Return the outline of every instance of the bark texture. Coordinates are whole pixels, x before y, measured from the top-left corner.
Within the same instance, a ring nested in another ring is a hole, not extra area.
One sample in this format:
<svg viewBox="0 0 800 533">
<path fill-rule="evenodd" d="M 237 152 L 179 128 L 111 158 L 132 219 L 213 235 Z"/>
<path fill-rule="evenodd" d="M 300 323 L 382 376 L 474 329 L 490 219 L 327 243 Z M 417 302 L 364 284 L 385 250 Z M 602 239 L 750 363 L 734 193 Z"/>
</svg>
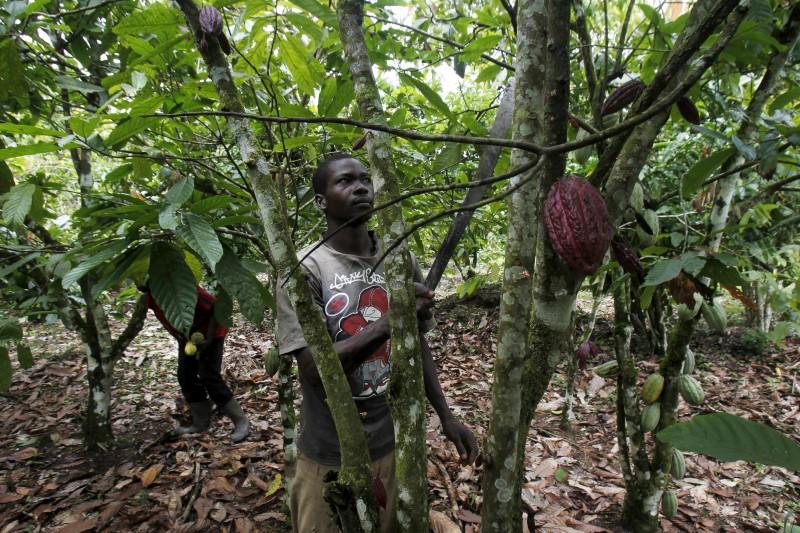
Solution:
<svg viewBox="0 0 800 533">
<path fill-rule="evenodd" d="M 518 465 L 518 457 L 524 455 L 524 447 L 520 450 L 520 419 L 522 415 L 522 368 L 527 355 L 527 320 L 519 320 L 529 315 L 531 278 L 534 266 L 536 201 L 534 183 L 528 183 L 511 194 L 508 203 L 508 233 L 506 238 L 505 261 L 500 307 L 497 354 L 493 373 L 492 408 L 487 436 L 484 445 L 485 463 L 482 482 L 483 497 L 482 532 L 513 532 L 522 530 Z M 543 47 L 540 38 L 546 27 L 546 5 L 544 0 L 528 0 L 520 3 L 517 14 L 517 52 L 515 68 L 515 92 L 512 140 L 537 140 L 542 128 L 543 117 L 536 112 L 542 109 L 543 99 L 540 82 L 544 75 Z M 531 162 L 535 155 L 515 149 L 511 156 L 512 168 Z M 523 180 L 532 180 L 532 170 L 511 180 L 512 186 Z"/>
<path fill-rule="evenodd" d="M 281 208 L 282 196 L 278 185 L 271 177 L 269 163 L 261 152 L 249 120 L 229 115 L 227 121 L 228 127 L 238 149 L 240 158 L 246 169 L 250 187 L 254 192 L 276 270 L 279 282 L 284 282 L 292 305 L 299 320 L 321 378 L 340 442 L 341 454 L 341 467 L 334 487 L 338 493 L 346 495 L 346 508 L 337 509 L 343 516 L 350 517 L 353 530 L 375 531 L 377 524 L 376 508 L 371 488 L 367 442 L 344 372 L 322 318 L 315 308 L 304 270 L 292 268 L 297 259 L 295 250 L 290 238 L 290 224 Z M 201 53 L 223 108 L 234 112 L 245 112 L 239 93 L 235 85 L 227 60 L 215 38 L 209 38 L 207 50 Z M 194 37 L 199 40 L 198 9 L 193 0 L 179 0 L 178 4 Z"/>
<path fill-rule="evenodd" d="M 397 519 L 398 531 L 410 533 L 428 530 L 427 460 L 425 425 L 426 405 L 423 372 L 423 365 L 415 307 L 415 295 L 410 254 L 404 242 L 387 256 L 385 270 L 390 302 L 391 355 L 392 367 L 388 399 L 395 430 L 396 475 L 398 484 Z M 362 29 L 364 0 L 341 0 L 337 10 L 341 39 L 353 84 L 356 99 L 362 116 L 371 123 L 386 124 L 379 92 L 372 74 L 372 67 Z M 397 171 L 393 162 L 390 135 L 373 131 L 367 134 L 367 145 L 372 177 L 378 203 L 388 202 L 400 194 Z M 400 205 L 395 204 L 378 212 L 379 225 L 377 231 L 385 249 L 404 235 L 405 226 Z"/>
</svg>

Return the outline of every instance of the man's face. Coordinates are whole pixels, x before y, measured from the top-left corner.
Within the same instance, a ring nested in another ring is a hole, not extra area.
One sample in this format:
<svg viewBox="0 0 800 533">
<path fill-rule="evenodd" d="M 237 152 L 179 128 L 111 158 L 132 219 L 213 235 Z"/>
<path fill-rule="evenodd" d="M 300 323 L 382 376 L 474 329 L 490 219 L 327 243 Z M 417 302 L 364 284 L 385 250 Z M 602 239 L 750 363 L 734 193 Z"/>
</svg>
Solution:
<svg viewBox="0 0 800 533">
<path fill-rule="evenodd" d="M 361 213 L 365 213 L 372 209 L 374 200 L 374 192 L 370 176 L 364 166 L 356 159 L 348 158 L 334 161 L 329 166 L 326 191 L 324 195 L 316 195 L 316 203 L 326 214 L 331 219 L 344 222 Z M 367 222 L 368 217 L 358 222 Z"/>
</svg>

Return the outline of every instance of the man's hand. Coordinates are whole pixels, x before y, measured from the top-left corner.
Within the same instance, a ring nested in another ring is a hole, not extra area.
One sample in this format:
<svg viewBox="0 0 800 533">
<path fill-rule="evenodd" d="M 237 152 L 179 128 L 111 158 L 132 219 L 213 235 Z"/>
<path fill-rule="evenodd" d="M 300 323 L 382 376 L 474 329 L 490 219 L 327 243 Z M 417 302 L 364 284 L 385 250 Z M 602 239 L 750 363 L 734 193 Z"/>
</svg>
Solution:
<svg viewBox="0 0 800 533">
<path fill-rule="evenodd" d="M 416 311 L 418 320 L 422 322 L 431 319 L 433 315 L 431 309 L 433 307 L 434 299 L 434 292 L 423 284 L 415 281 L 416 299 Z"/>
<path fill-rule="evenodd" d="M 458 421 L 455 417 L 452 416 L 442 420 L 443 434 L 454 444 L 459 454 L 461 463 L 464 464 L 473 464 L 478 456 L 479 451 L 477 439 L 471 430 L 465 425 Z"/>
</svg>

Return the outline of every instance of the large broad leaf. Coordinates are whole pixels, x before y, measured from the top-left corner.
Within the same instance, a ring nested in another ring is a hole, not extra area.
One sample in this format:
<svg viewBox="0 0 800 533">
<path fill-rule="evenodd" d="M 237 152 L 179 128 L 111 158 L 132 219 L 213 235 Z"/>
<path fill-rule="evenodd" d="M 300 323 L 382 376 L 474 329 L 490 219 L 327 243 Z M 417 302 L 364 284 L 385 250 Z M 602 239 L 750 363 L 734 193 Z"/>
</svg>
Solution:
<svg viewBox="0 0 800 533">
<path fill-rule="evenodd" d="M 473 61 L 480 57 L 484 53 L 495 47 L 498 44 L 502 37 L 501 35 L 486 35 L 477 38 L 465 46 L 459 55 L 466 61 Z"/>
<path fill-rule="evenodd" d="M 721 412 L 695 416 L 690 422 L 671 425 L 657 434 L 657 439 L 671 444 L 680 450 L 701 453 L 725 461 L 733 461 L 740 460 L 782 467 L 800 472 L 800 444 L 772 428 L 763 424 L 750 421 L 728 413 Z"/>
<path fill-rule="evenodd" d="M 669 281 L 678 276 L 682 269 L 683 263 L 679 257 L 667 260 L 662 260 L 654 264 L 648 271 L 643 286 L 656 286 Z"/>
<path fill-rule="evenodd" d="M 177 210 L 179 206 L 172 204 L 168 204 L 159 214 L 158 221 L 159 219 L 159 226 L 164 229 L 173 231 L 177 229 L 178 225 Z"/>
<path fill-rule="evenodd" d="M 216 301 L 214 305 L 214 319 L 223 326 L 231 328 L 232 326 L 233 301 L 228 293 L 223 289 L 219 289 L 216 294 Z"/>
<path fill-rule="evenodd" d="M 65 75 L 60 75 L 55 78 L 56 85 L 63 89 L 78 91 L 84 94 L 95 93 L 101 93 L 105 92 L 105 88 Z"/>
<path fill-rule="evenodd" d="M 189 330 L 192 324 L 197 301 L 197 297 L 195 277 L 185 262 L 182 252 L 170 244 L 163 242 L 158 242 L 153 244 L 150 257 L 149 276 L 149 287 L 157 305 L 162 309 L 167 320 L 174 328 L 186 334 Z"/>
<path fill-rule="evenodd" d="M 291 73 L 294 81 L 301 90 L 308 95 L 312 95 L 317 85 L 318 78 L 312 67 L 314 60 L 306 49 L 299 37 L 289 35 L 279 41 L 279 47 L 282 60 Z"/>
<path fill-rule="evenodd" d="M 223 256 L 217 265 L 216 274 L 219 282 L 228 293 L 239 302 L 242 314 L 252 323 L 259 324 L 262 320 L 266 305 L 262 286 L 258 279 L 242 265 L 237 257 L 229 248 L 225 247 Z"/>
<path fill-rule="evenodd" d="M 310 13 L 324 22 L 333 29 L 338 29 L 338 22 L 336 14 L 332 9 L 314 0 L 288 0 L 293 4 Z"/>
<path fill-rule="evenodd" d="M 69 148 L 75 146 L 71 144 L 63 146 L 53 143 L 37 143 L 35 144 L 4 148 L 0 149 L 0 161 L 24 156 L 57 151 L 63 148 Z"/>
<path fill-rule="evenodd" d="M 3 217 L 8 225 L 21 225 L 24 221 L 30 210 L 32 204 L 34 192 L 36 191 L 36 186 L 31 183 L 24 183 L 14 186 L 7 196 L 5 204 L 3 208 Z"/>
<path fill-rule="evenodd" d="M 0 132 L 6 133 L 28 135 L 39 135 L 61 137 L 67 134 L 65 132 L 52 129 L 35 126 L 20 124 L 0 123 Z"/>
<path fill-rule="evenodd" d="M 161 3 L 156 3 L 149 6 L 146 10 L 129 14 L 121 19 L 121 22 L 112 30 L 118 35 L 141 34 L 150 34 L 158 32 L 165 32 L 174 34 L 179 27 L 185 23 L 184 19 L 176 9 L 172 9 Z"/>
<path fill-rule="evenodd" d="M 3 347 L 0 347 L 0 393 L 6 392 L 9 388 L 11 383 L 13 371 L 7 348 Z"/>
<path fill-rule="evenodd" d="M 194 182 L 191 176 L 183 177 L 173 185 L 166 194 L 166 200 L 169 204 L 173 204 L 179 206 L 186 202 L 191 196 L 194 189 Z"/>
<path fill-rule="evenodd" d="M 0 319 L 0 345 L 4 345 L 18 343 L 22 338 L 23 332 L 16 320 L 10 319 Z"/>
<path fill-rule="evenodd" d="M 157 124 L 157 120 L 150 118 L 136 117 L 132 117 L 121 122 L 109 135 L 105 142 L 106 146 L 117 148 L 121 148 L 128 139 L 137 134 Z"/>
<path fill-rule="evenodd" d="M 5 38 L 0 41 L 0 101 L 9 102 L 12 98 L 16 100 L 17 104 L 22 107 L 28 105 L 29 100 L 28 89 L 28 85 L 25 74 L 25 67 L 20 59 L 21 55 L 16 43 L 17 39 L 11 38 Z M 4 2 L 4 10 L 8 11 L 11 2 Z M 12 15 L 10 19 L 16 18 Z"/>
<path fill-rule="evenodd" d="M 223 254 L 223 249 L 215 231 L 207 221 L 201 217 L 191 212 L 187 212 L 182 215 L 182 224 L 178 225 L 177 232 L 178 236 L 186 242 L 208 265 L 213 271 Z"/>
<path fill-rule="evenodd" d="M 109 268 L 110 271 L 106 273 L 96 282 L 92 284 L 92 297 L 96 299 L 109 287 L 113 285 L 119 285 L 129 277 L 128 273 L 132 268 L 134 264 L 144 259 L 149 260 L 149 245 L 133 247 L 124 252 L 121 258 L 113 263 L 113 269 Z M 144 281 L 140 279 L 136 281 Z"/>
<path fill-rule="evenodd" d="M 128 241 L 118 241 L 106 247 L 96 254 L 84 260 L 66 274 L 62 279 L 62 287 L 67 288 L 76 282 L 93 269 L 112 258 L 121 254 L 128 245 Z"/>
<path fill-rule="evenodd" d="M 746 285 L 746 281 L 744 280 L 736 269 L 723 263 L 715 258 L 707 258 L 704 266 L 700 273 L 700 277 L 707 277 L 724 286 L 742 286 Z"/>
<path fill-rule="evenodd" d="M 715 152 L 694 164 L 690 170 L 684 176 L 682 182 L 682 192 L 685 197 L 689 197 L 701 188 L 704 182 L 708 179 L 712 172 L 720 166 L 727 159 L 737 151 L 732 148 L 728 148 Z"/>
<path fill-rule="evenodd" d="M 449 116 L 451 112 L 449 108 L 438 93 L 425 83 L 415 78 L 405 74 L 400 74 L 400 78 L 403 83 L 415 86 L 435 108 L 444 114 Z"/>
</svg>

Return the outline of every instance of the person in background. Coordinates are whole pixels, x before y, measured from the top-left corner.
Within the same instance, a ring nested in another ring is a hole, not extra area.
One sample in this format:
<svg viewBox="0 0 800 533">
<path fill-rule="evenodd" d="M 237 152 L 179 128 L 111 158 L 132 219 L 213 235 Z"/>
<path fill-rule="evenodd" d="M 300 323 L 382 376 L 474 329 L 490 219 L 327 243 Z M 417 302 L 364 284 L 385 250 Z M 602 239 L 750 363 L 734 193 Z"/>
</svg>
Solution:
<svg viewBox="0 0 800 533">
<path fill-rule="evenodd" d="M 229 329 L 217 323 L 214 317 L 215 297 L 201 287 L 197 287 L 197 303 L 195 309 L 193 322 L 188 337 L 170 324 L 161 308 L 155 302 L 148 283 L 138 288 L 147 295 L 147 304 L 164 327 L 178 342 L 178 366 L 177 375 L 182 394 L 188 404 L 192 417 L 192 423 L 188 426 L 179 426 L 173 432 L 178 435 L 200 433 L 206 431 L 211 426 L 212 401 L 217 405 L 220 411 L 232 420 L 234 427 L 230 437 L 235 444 L 243 440 L 249 435 L 249 421 L 221 374 L 221 369 L 225 338 Z"/>
</svg>

